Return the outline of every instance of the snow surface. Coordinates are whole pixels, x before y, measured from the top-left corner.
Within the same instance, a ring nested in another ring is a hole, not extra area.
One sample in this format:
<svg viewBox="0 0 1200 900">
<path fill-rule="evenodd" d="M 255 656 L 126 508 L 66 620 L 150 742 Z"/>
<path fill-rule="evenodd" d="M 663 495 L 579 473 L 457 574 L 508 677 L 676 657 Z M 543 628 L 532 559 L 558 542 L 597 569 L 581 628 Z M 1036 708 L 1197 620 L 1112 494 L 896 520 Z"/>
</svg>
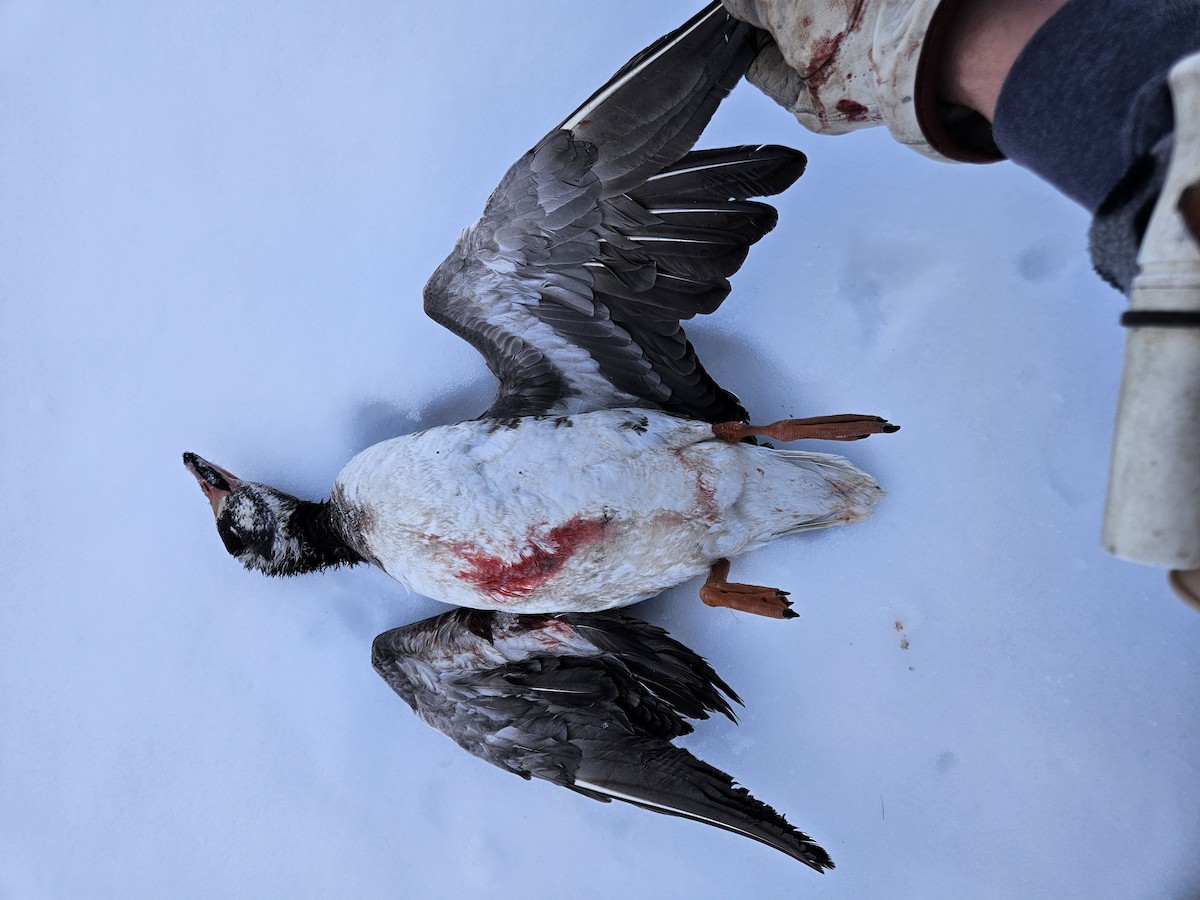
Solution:
<svg viewBox="0 0 1200 900">
<path fill-rule="evenodd" d="M 893 144 L 883 131 L 815 138 L 748 86 L 731 96 L 701 144 L 786 142 L 810 154 L 809 173 L 779 201 L 781 226 L 753 252 L 723 310 L 689 330 L 711 370 L 761 418 L 854 411 L 887 415 L 904 430 L 847 448 L 891 493 L 868 523 L 780 542 L 735 564 L 736 577 L 792 589 L 801 618 L 777 623 L 701 606 L 692 583 L 636 609 L 709 658 L 747 702 L 740 726 L 708 721 L 687 743 L 827 846 L 839 868 L 822 877 L 766 847 L 692 823 L 596 802 L 491 769 L 420 723 L 370 669 L 373 635 L 442 609 L 366 569 L 275 582 L 242 570 L 226 555 L 180 452 L 191 449 L 242 475 L 316 498 L 352 453 L 386 436 L 477 414 L 494 386 L 473 350 L 420 315 L 420 288 L 509 164 L 638 49 L 688 16 L 700 0 L 416 4 L 196 0 L 124 4 L 10 0 L 0 10 L 0 462 L 5 479 L 0 623 L 0 897 L 489 897 L 1182 898 L 1200 897 L 1200 618 L 1170 596 L 1160 574 L 1106 558 L 1097 544 L 1122 337 L 1115 321 L 1124 302 L 1089 273 L 1083 212 L 1014 166 L 940 166 Z"/>
</svg>

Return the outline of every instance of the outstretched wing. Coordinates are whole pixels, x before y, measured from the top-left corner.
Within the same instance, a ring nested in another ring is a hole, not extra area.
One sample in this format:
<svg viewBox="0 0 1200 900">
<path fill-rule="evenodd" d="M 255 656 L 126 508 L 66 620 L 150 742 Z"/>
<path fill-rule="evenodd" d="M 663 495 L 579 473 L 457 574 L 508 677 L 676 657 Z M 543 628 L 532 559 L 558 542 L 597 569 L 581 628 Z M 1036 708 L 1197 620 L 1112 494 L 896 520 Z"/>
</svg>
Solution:
<svg viewBox="0 0 1200 900">
<path fill-rule="evenodd" d="M 693 729 L 685 718 L 705 718 L 713 711 L 734 718 L 727 700 L 738 699 L 702 658 L 655 626 L 615 613 L 525 616 L 459 609 L 379 636 L 372 647 L 375 669 L 424 721 L 446 734 L 471 753 L 524 778 L 539 777 L 601 801 L 620 800 L 662 813 L 694 819 L 765 843 L 821 871 L 834 865 L 824 850 L 772 808 L 753 797 L 729 776 L 669 742 Z"/>
<path fill-rule="evenodd" d="M 553 616 L 503 614 L 476 610 L 458 609 L 379 635 L 372 644 L 372 665 L 421 718 L 472 752 L 509 771 L 568 784 L 579 759 L 564 723 L 580 717 L 620 720 L 622 734 L 639 734 L 668 742 L 693 730 L 687 719 L 706 719 L 715 712 L 737 721 L 729 702 L 742 702 L 704 659 L 657 627 L 620 613 L 565 614 Z"/>
<path fill-rule="evenodd" d="M 801 153 L 774 145 L 687 152 L 755 55 L 755 32 L 713 5 L 641 53 L 507 172 L 477 223 L 467 230 L 424 288 L 427 314 L 476 346 L 500 381 L 500 393 L 485 418 L 649 405 L 712 422 L 746 418 L 738 399 L 718 386 L 701 365 L 679 322 L 715 310 L 729 292 L 728 277 L 738 270 L 752 244 L 773 228 L 777 215 L 771 206 L 748 198 L 780 193 L 801 175 L 805 161 Z"/>
</svg>

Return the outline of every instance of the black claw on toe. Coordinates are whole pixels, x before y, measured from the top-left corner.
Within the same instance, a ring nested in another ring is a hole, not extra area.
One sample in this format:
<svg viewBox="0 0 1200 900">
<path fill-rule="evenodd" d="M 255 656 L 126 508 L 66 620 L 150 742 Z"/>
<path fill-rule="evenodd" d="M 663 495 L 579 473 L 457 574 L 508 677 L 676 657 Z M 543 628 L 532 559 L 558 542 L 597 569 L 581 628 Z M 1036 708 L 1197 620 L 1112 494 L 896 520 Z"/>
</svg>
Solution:
<svg viewBox="0 0 1200 900">
<path fill-rule="evenodd" d="M 790 608 L 786 608 L 781 611 L 780 617 L 784 619 L 791 619 L 798 618 L 799 614 Z"/>
</svg>

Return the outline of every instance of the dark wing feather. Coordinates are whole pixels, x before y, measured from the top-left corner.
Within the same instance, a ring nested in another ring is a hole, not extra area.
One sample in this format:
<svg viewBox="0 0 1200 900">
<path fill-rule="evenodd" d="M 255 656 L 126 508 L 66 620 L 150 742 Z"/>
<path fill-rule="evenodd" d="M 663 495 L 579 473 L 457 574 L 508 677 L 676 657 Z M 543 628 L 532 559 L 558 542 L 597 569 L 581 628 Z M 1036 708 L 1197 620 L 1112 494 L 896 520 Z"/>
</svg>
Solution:
<svg viewBox="0 0 1200 900">
<path fill-rule="evenodd" d="M 702 720 L 708 718 L 710 712 L 716 712 L 736 723 L 737 719 L 726 698 L 741 705 L 741 700 L 706 661 L 692 650 L 669 636 L 664 629 L 626 615 L 598 613 L 594 614 L 561 614 L 558 618 L 569 623 L 596 648 L 621 660 L 635 679 L 685 717 Z"/>
<path fill-rule="evenodd" d="M 715 310 L 730 291 L 728 278 L 740 267 L 751 245 L 774 227 L 775 210 L 746 198 L 779 193 L 803 172 L 804 155 L 786 148 L 750 146 L 688 153 L 716 107 L 741 77 L 755 52 L 755 33 L 715 4 L 638 55 L 506 173 L 477 223 L 468 229 L 425 287 L 425 309 L 432 318 L 476 346 L 500 381 L 500 393 L 485 418 L 649 405 L 710 422 L 746 418 L 735 396 L 719 388 L 700 363 L 679 322 Z"/>
<path fill-rule="evenodd" d="M 776 810 L 752 796 L 745 788 L 739 787 L 729 775 L 699 759 L 687 751 L 664 742 L 647 740 L 619 741 L 598 732 L 592 737 L 574 741 L 583 750 L 580 765 L 575 771 L 573 789 L 599 800 L 619 799 L 651 811 L 692 819 L 762 842 L 821 872 L 835 867 L 827 852 L 810 837 L 794 827 Z"/>
<path fill-rule="evenodd" d="M 668 741 L 694 730 L 686 719 L 707 719 L 715 711 L 737 721 L 727 699 L 742 702 L 704 659 L 657 627 L 616 613 L 575 614 L 555 616 L 505 615 L 473 610 L 457 610 L 379 635 L 373 643 L 373 665 L 385 680 L 427 722 L 494 764 L 526 776 L 530 771 L 521 758 L 522 741 L 516 738 L 523 733 L 567 739 L 558 729 L 547 733 L 544 722 L 561 721 L 582 711 L 599 710 L 618 721 L 622 733 L 636 733 Z M 564 625 L 573 632 L 571 642 L 563 642 L 557 635 Z M 531 772 L 554 781 L 547 772 Z"/>
<path fill-rule="evenodd" d="M 604 802 L 616 799 L 658 812 L 690 818 L 761 841 L 819 870 L 833 866 L 825 852 L 774 810 L 734 784 L 732 778 L 669 742 L 693 729 L 686 719 L 704 719 L 713 711 L 734 718 L 727 699 L 741 702 L 702 658 L 655 626 L 613 613 L 532 616 L 458 610 L 377 636 L 372 659 L 376 670 L 422 719 L 450 737 L 467 751 L 523 778 L 539 777 Z"/>
</svg>

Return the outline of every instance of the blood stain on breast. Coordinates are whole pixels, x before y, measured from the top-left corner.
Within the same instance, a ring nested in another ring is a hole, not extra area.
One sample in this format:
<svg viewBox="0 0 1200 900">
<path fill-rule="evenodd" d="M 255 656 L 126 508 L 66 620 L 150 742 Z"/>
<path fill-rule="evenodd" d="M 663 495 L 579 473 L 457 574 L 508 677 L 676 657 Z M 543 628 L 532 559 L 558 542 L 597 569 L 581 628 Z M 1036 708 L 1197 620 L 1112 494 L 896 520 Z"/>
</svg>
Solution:
<svg viewBox="0 0 1200 900">
<path fill-rule="evenodd" d="M 509 561 L 481 552 L 475 547 L 462 548 L 460 552 L 463 559 L 469 564 L 469 568 L 459 573 L 458 577 L 473 584 L 484 592 L 494 596 L 513 598 L 528 596 L 561 569 L 568 559 L 585 545 L 599 542 L 604 536 L 606 525 L 604 521 L 577 517 L 552 529 L 544 540 L 536 544 L 530 541 L 517 561 Z"/>
</svg>

